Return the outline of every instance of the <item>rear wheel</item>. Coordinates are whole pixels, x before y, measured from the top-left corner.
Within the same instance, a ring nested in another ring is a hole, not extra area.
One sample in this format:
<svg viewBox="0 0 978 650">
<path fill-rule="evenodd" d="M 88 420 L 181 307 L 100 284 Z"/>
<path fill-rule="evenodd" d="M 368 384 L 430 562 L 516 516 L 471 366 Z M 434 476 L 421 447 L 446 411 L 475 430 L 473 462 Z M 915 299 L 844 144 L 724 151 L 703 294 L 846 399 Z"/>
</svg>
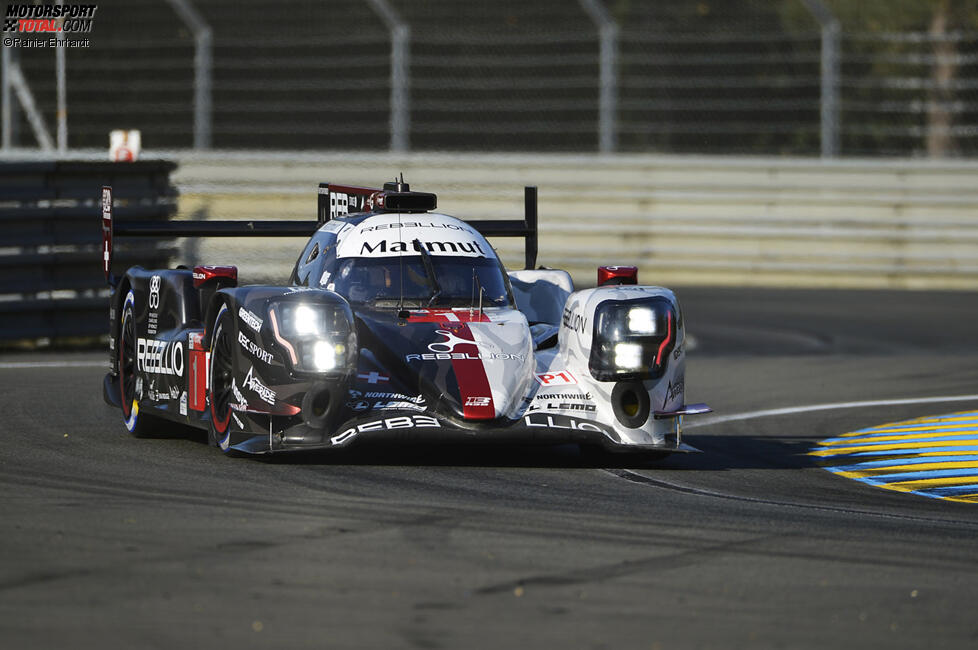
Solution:
<svg viewBox="0 0 978 650">
<path fill-rule="evenodd" d="M 125 424 L 130 433 L 136 437 L 146 437 L 154 435 L 159 432 L 161 420 L 145 413 L 140 413 L 137 391 L 137 340 L 133 307 L 134 295 L 130 290 L 123 305 L 118 342 L 119 360 L 119 379 L 121 406 Z"/>
<path fill-rule="evenodd" d="M 230 443 L 231 404 L 233 399 L 233 374 L 231 320 L 226 304 L 221 307 L 215 320 L 210 351 L 210 404 L 211 420 L 209 428 L 209 441 L 211 445 L 219 447 L 224 451 L 228 451 Z"/>
</svg>

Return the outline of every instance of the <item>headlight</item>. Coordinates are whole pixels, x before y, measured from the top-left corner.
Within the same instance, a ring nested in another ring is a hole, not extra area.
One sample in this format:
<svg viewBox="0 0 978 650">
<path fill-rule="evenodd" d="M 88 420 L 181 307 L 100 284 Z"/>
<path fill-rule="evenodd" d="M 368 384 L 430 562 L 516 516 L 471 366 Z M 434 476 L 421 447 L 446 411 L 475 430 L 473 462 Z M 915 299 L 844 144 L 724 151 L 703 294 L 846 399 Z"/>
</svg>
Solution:
<svg viewBox="0 0 978 650">
<path fill-rule="evenodd" d="M 621 369 L 628 370 L 637 370 L 642 367 L 643 363 L 642 354 L 642 345 L 638 343 L 618 343 L 614 345 L 614 365 Z"/>
<path fill-rule="evenodd" d="M 593 336 L 589 366 L 592 376 L 601 381 L 656 378 L 663 375 L 669 356 L 675 347 L 678 329 L 677 309 L 669 299 L 662 297 L 652 297 L 623 301 L 611 300 L 600 303 L 595 310 Z"/>
<path fill-rule="evenodd" d="M 638 306 L 629 308 L 627 318 L 627 329 L 630 334 L 643 335 L 648 336 L 657 334 L 656 313 L 651 307 L 643 306 Z"/>
<path fill-rule="evenodd" d="M 296 299 L 283 299 L 270 303 L 269 316 L 276 342 L 284 349 L 295 370 L 321 373 L 349 368 L 355 366 L 356 342 L 351 309 L 341 298 L 309 292 L 298 294 Z"/>
<path fill-rule="evenodd" d="M 301 335 L 316 335 L 321 333 L 323 311 L 318 311 L 307 305 L 303 304 L 297 305 L 292 313 L 293 318 L 291 324 L 296 334 Z"/>
<path fill-rule="evenodd" d="M 342 360 L 345 354 L 345 346 L 340 343 L 333 343 L 329 341 L 319 340 L 312 345 L 311 366 L 318 371 L 327 371 L 335 369 L 338 364 L 338 360 Z"/>
</svg>

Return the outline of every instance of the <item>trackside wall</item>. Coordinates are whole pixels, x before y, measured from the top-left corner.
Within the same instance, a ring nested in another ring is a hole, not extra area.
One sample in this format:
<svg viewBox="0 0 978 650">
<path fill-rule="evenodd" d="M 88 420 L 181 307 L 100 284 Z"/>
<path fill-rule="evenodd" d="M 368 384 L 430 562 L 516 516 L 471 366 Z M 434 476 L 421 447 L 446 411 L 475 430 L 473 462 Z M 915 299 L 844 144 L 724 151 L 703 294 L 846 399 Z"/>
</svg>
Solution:
<svg viewBox="0 0 978 650">
<path fill-rule="evenodd" d="M 828 161 L 813 159 L 631 155 L 487 155 L 355 153 L 164 153 L 180 163 L 173 180 L 181 192 L 178 218 L 311 218 L 315 213 L 315 187 L 320 180 L 376 186 L 402 172 L 413 188 L 439 194 L 439 210 L 464 218 L 519 218 L 522 213 L 522 185 L 539 185 L 540 264 L 568 269 L 579 285 L 594 283 L 596 265 L 610 263 L 639 265 L 641 282 L 669 285 L 699 284 L 818 287 L 978 288 L 978 162 Z M 285 279 L 303 242 L 277 238 L 269 241 L 237 240 L 186 242 L 183 253 L 189 262 L 239 263 L 243 280 Z M 517 240 L 495 241 L 509 268 L 519 268 L 522 248 Z"/>
</svg>

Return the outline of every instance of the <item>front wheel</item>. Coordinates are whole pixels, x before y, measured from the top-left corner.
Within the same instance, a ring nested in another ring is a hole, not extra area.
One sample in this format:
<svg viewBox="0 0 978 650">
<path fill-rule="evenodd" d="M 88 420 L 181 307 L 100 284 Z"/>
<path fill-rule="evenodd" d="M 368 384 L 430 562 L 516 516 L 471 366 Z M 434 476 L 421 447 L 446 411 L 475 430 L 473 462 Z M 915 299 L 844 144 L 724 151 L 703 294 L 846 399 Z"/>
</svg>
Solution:
<svg viewBox="0 0 978 650">
<path fill-rule="evenodd" d="M 227 453 L 230 445 L 230 427 L 232 412 L 231 405 L 234 398 L 231 319 L 225 303 L 220 309 L 215 320 L 210 350 L 209 389 L 210 412 L 209 443 Z"/>
<path fill-rule="evenodd" d="M 137 385 L 140 380 L 137 376 L 137 340 L 133 307 L 134 301 L 134 293 L 130 290 L 123 305 L 120 326 L 120 332 L 118 340 L 119 362 L 118 366 L 121 406 L 125 424 L 130 433 L 136 437 L 150 437 L 160 432 L 161 419 L 139 412 L 139 398 Z"/>
</svg>

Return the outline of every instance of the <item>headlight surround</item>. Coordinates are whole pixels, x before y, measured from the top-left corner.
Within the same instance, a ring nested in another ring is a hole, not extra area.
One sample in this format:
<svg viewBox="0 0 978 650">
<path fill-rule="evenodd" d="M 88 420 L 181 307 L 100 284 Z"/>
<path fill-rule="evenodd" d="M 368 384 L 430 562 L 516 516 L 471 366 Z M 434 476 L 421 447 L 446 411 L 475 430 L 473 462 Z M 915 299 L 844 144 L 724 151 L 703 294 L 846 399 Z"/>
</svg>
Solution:
<svg viewBox="0 0 978 650">
<path fill-rule="evenodd" d="M 664 373 L 670 355 L 676 346 L 678 329 L 678 315 L 676 306 L 666 297 L 648 297 L 631 300 L 609 300 L 600 303 L 595 310 L 589 369 L 593 377 L 600 381 L 614 381 L 656 378 Z"/>
<path fill-rule="evenodd" d="M 352 312 L 348 304 L 340 297 L 322 293 L 302 292 L 272 301 L 268 306 L 269 317 L 276 342 L 284 351 L 295 371 L 313 373 L 325 373 L 346 370 L 355 366 L 357 347 Z"/>
</svg>

